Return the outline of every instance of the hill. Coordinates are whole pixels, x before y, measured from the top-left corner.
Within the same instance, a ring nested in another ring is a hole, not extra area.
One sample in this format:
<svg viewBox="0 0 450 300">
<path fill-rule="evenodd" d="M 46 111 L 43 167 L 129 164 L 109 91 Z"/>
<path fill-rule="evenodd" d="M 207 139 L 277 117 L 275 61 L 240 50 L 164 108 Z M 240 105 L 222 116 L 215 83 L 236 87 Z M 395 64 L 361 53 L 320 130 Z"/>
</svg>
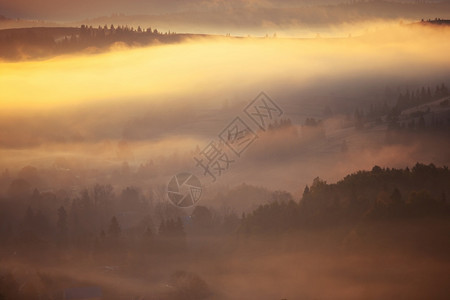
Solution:
<svg viewBox="0 0 450 300">
<path fill-rule="evenodd" d="M 394 169 L 375 167 L 370 171 L 361 171 L 347 176 L 337 183 L 329 184 L 317 177 L 310 186 L 306 186 L 300 203 L 291 200 L 280 201 L 276 199 L 269 204 L 260 206 L 243 220 L 241 231 L 247 234 L 264 234 L 288 232 L 299 229 L 329 227 L 344 225 L 352 227 L 366 221 L 405 220 L 411 220 L 419 218 L 448 218 L 450 214 L 450 208 L 448 198 L 450 191 L 450 170 L 446 167 L 437 167 L 432 164 L 426 165 L 417 163 L 412 169 Z"/>
<path fill-rule="evenodd" d="M 21 28 L 6 29 L 0 30 L 0 59 L 12 61 L 31 59 L 38 59 L 52 57 L 57 55 L 66 54 L 77 53 L 85 51 L 92 53 L 105 51 L 115 44 L 120 43 L 130 46 L 144 46 L 156 43 L 172 43 L 179 42 L 186 38 L 192 36 L 185 34 L 175 34 L 170 32 L 162 33 L 156 29 L 148 28 L 146 29 L 123 26 L 113 27 L 115 26 L 94 28 L 83 25 L 80 27 L 43 27 Z"/>
</svg>

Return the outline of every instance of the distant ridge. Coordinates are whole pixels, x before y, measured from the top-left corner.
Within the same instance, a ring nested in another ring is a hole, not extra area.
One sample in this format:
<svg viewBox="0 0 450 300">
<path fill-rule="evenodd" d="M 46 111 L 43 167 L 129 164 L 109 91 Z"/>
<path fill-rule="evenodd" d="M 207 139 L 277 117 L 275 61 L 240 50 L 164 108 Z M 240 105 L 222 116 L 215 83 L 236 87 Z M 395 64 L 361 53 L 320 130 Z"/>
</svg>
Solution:
<svg viewBox="0 0 450 300">
<path fill-rule="evenodd" d="M 429 19 L 427 20 L 426 21 L 422 19 L 421 23 L 423 23 L 435 25 L 442 25 L 449 26 L 450 24 L 450 20 L 448 19 L 443 19 L 437 18 L 433 20 Z"/>
</svg>

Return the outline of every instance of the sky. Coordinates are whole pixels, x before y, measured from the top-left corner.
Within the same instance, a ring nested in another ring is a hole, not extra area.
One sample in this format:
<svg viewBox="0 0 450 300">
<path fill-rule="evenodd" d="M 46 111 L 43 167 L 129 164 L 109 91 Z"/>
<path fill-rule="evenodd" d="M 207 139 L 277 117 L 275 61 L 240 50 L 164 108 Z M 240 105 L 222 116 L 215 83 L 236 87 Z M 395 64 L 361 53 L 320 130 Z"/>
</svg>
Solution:
<svg viewBox="0 0 450 300">
<path fill-rule="evenodd" d="M 146 1 L 138 0 L 132 0 L 128 1 L 120 0 L 102 0 L 90 1 L 86 0 L 74 1 L 44 0 L 39 2 L 27 0 L 8 1 L 2 0 L 0 3 L 1 10 L 12 16 L 23 17 L 52 18 L 62 18 L 79 16 L 96 16 L 114 13 L 137 14 L 148 14 L 171 13 L 189 10 L 222 10 L 252 8 L 259 7 L 294 6 L 303 4 L 320 3 L 338 3 L 341 1 L 306 1 L 302 0 L 296 1 L 266 1 L 244 0 L 195 0 L 191 1 L 175 0 L 164 1 L 162 0 L 150 0 Z"/>
<path fill-rule="evenodd" d="M 377 1 L 373 2 L 329 0 L 320 1 L 300 0 L 277 1 L 271 0 L 196 0 L 192 1 L 170 0 L 151 0 L 147 1 L 137 0 L 126 1 L 120 0 L 98 0 L 94 1 L 84 0 L 74 1 L 62 0 L 44 0 L 40 1 L 26 0 L 0 0 L 0 14 L 12 18 L 18 18 L 44 20 L 61 22 L 78 21 L 116 14 L 137 15 L 151 15 L 160 17 L 150 20 L 161 23 L 169 17 L 171 26 L 180 23 L 187 25 L 232 25 L 248 27 L 276 25 L 283 26 L 298 24 L 331 24 L 360 21 L 370 19 L 416 19 L 432 17 L 448 18 L 450 16 L 449 1 L 429 1 L 417 3 L 417 1 Z"/>
</svg>

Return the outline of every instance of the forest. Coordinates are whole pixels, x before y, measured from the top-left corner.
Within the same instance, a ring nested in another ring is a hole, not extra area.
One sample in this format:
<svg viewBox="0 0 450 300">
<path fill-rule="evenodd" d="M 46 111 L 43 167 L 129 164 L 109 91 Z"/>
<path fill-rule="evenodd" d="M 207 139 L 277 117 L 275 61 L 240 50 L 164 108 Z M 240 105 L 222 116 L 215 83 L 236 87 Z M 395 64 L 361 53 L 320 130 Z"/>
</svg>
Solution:
<svg viewBox="0 0 450 300">
<path fill-rule="evenodd" d="M 43 59 L 53 57 L 57 55 L 79 53 L 85 51 L 88 53 L 98 53 L 108 51 L 114 44 L 121 43 L 127 47 L 136 46 L 145 46 L 160 43 L 171 43 L 180 42 L 192 35 L 186 34 L 177 34 L 170 32 L 161 33 L 156 29 L 149 28 L 143 29 L 139 26 L 135 28 L 127 26 L 115 26 L 111 23 L 110 27 L 106 25 L 95 28 L 91 26 L 83 25 L 79 27 L 46 27 L 16 28 L 0 30 L 0 59 L 11 61 L 17 61 L 31 59 Z"/>
<path fill-rule="evenodd" d="M 41 192 L 33 187 L 23 178 L 11 178 L 7 193 L 0 201 L 0 233 L 2 265 L 0 272 L 0 299 L 63 299 L 63 291 L 80 285 L 95 286 L 109 299 L 121 299 L 135 295 L 145 295 L 143 299 L 221 299 L 220 293 L 196 272 L 191 272 L 190 264 L 210 264 L 213 260 L 227 261 L 246 253 L 255 259 L 273 252 L 283 254 L 300 251 L 330 251 L 354 255 L 368 251 L 408 251 L 409 255 L 427 256 L 447 262 L 450 243 L 445 237 L 450 225 L 450 207 L 448 199 L 450 192 L 450 172 L 448 168 L 418 163 L 410 168 L 402 169 L 373 167 L 371 171 L 360 171 L 348 175 L 337 182 L 330 184 L 318 178 L 304 188 L 303 196 L 298 200 L 286 191 L 272 191 L 267 203 L 240 215 L 232 208 L 220 210 L 201 205 L 195 207 L 190 214 L 166 202 L 155 202 L 140 195 L 139 189 L 131 187 L 116 192 L 112 185 L 96 185 L 85 189 L 74 198 L 67 197 L 64 192 Z M 140 277 L 152 282 L 162 279 L 156 275 L 163 269 L 173 269 L 167 277 L 171 289 L 131 287 L 117 291 L 109 280 Z M 69 272 L 55 271 L 55 265 L 59 268 L 79 268 L 78 272 L 92 272 L 92 276 L 84 276 L 83 280 Z M 446 289 L 434 291 L 441 294 Z M 187 268 L 178 270 L 181 265 Z M 255 253 L 255 247 L 261 248 Z"/>
</svg>

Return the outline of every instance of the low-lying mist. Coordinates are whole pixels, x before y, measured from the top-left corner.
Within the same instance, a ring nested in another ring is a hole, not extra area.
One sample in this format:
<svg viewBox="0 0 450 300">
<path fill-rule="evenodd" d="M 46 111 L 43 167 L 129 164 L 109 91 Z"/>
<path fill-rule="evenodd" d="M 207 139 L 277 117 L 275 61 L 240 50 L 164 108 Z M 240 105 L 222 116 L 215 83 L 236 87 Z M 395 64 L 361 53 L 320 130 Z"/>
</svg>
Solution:
<svg viewBox="0 0 450 300">
<path fill-rule="evenodd" d="M 277 36 L 249 37 L 168 34 L 124 28 L 58 28 L 40 33 L 36 28 L 23 36 L 59 34 L 67 47 L 63 49 L 51 39 L 29 53 L 17 38 L 11 61 L 0 61 L 0 299 L 99 299 L 180 300 L 277 299 L 447 299 L 449 294 L 450 213 L 449 198 L 450 130 L 450 27 L 426 22 L 404 25 L 394 21 L 369 21 L 363 23 L 343 23 L 314 38 L 284 38 L 303 30 L 295 21 Z M 255 1 L 213 2 L 215 6 L 243 4 L 247 10 L 264 15 Z M 200 201 L 182 209 L 175 199 L 193 199 L 201 193 Z M 280 18 L 277 29 L 290 19 Z M 1 39 L 8 40 L 8 32 L 3 30 Z M 367 2 L 353 5 L 379 5 Z"/>
<path fill-rule="evenodd" d="M 153 180 L 164 184 L 173 173 L 194 167 L 193 152 L 198 146 L 201 150 L 226 127 L 260 91 L 264 91 L 283 108 L 284 116 L 292 121 L 295 133 L 280 134 L 278 139 L 261 137 L 230 170 L 229 180 L 234 184 L 245 182 L 283 188 L 293 192 L 317 176 L 332 180 L 357 169 L 367 169 L 375 164 L 403 167 L 418 161 L 448 164 L 448 152 L 434 140 L 425 145 L 423 140 L 412 140 L 408 145 L 384 145 L 386 125 L 362 132 L 343 128 L 356 109 L 367 110 L 372 103 L 394 107 L 397 95 L 409 88 L 439 84 L 449 78 L 450 59 L 441 53 L 449 53 L 448 28 L 428 25 L 390 25 L 354 38 L 321 39 L 197 37 L 178 44 L 153 46 L 142 48 L 112 48 L 108 53 L 69 55 L 38 61 L 29 61 L 1 64 L 0 87 L 2 94 L 0 127 L 1 167 L 14 173 L 28 165 L 46 169 L 63 169 L 69 172 L 94 168 L 106 182 L 111 176 L 106 174 L 123 168 L 124 162 L 134 173 L 142 165 L 155 164 Z M 302 127 L 307 118 L 324 119 L 325 135 L 323 140 L 308 139 Z M 285 179 L 280 182 L 272 179 L 272 174 L 285 173 Z M 341 147 L 344 140 L 349 151 L 343 154 Z M 149 184 L 148 176 L 141 184 Z M 88 182 L 100 180 L 94 176 Z"/>
</svg>

